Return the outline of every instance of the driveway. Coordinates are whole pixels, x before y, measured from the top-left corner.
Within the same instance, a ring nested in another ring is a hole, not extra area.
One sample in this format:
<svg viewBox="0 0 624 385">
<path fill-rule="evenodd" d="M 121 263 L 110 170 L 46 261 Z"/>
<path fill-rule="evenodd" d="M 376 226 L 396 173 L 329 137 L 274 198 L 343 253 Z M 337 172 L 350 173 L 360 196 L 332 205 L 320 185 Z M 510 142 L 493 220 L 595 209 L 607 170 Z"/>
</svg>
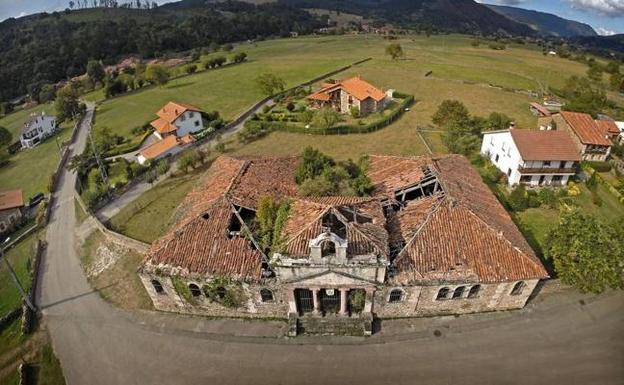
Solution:
<svg viewBox="0 0 624 385">
<path fill-rule="evenodd" d="M 281 324 L 243 321 L 211 321 L 204 318 L 146 312 L 130 313 L 113 308 L 89 287 L 81 268 L 74 240 L 75 224 L 73 190 L 75 174 L 65 171 L 61 177 L 47 234 L 48 246 L 44 259 L 41 290 L 38 296 L 54 347 L 63 367 L 68 384 L 256 384 L 594 384 L 621 384 L 624 376 L 624 295 L 620 291 L 598 296 L 581 296 L 569 292 L 540 299 L 523 311 L 480 315 L 388 322 L 384 332 L 369 339 L 349 338 L 305 338 L 287 339 L 276 337 Z M 87 123 L 82 123 L 73 152 L 80 152 L 86 143 Z M 441 330 L 441 336 L 436 337 L 433 330 Z"/>
</svg>

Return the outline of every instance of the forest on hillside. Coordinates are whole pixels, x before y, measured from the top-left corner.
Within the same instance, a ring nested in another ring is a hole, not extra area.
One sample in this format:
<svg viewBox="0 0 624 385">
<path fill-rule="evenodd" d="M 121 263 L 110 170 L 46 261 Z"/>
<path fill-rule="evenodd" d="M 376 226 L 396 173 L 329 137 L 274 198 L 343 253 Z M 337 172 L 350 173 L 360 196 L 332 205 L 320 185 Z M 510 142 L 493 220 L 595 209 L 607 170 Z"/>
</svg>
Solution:
<svg viewBox="0 0 624 385">
<path fill-rule="evenodd" d="M 211 45 L 274 36 L 288 36 L 292 30 L 304 35 L 321 26 L 321 21 L 303 10 L 276 4 L 255 5 L 241 2 L 225 2 L 182 11 L 174 11 L 161 7 L 153 9 L 91 9 L 36 15 L 20 19 L 8 19 L 0 24 L 0 103 L 25 94 L 38 95 L 43 86 L 85 73 L 88 60 L 101 60 L 106 64 L 112 64 L 127 54 L 137 54 L 144 58 L 158 57 L 170 52 L 179 52 Z"/>
</svg>

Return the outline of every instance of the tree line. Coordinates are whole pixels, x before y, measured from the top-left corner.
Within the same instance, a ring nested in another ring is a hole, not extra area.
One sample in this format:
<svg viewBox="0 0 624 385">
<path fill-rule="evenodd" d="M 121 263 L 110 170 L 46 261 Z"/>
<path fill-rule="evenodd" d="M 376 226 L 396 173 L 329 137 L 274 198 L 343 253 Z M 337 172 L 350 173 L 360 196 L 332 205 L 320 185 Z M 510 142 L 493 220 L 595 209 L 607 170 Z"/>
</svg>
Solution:
<svg viewBox="0 0 624 385">
<path fill-rule="evenodd" d="M 100 60 L 106 65 L 115 63 L 125 55 L 136 54 L 143 58 L 161 57 L 170 53 L 188 51 L 192 49 L 231 42 L 253 40 L 273 36 L 289 36 L 292 30 L 301 34 L 310 33 L 321 24 L 319 20 L 305 11 L 282 5 L 272 4 L 255 5 L 236 2 L 225 2 L 213 4 L 183 12 L 176 12 L 159 7 L 138 13 L 123 9 L 117 9 L 112 18 L 104 9 L 90 10 L 89 19 L 78 17 L 81 11 L 70 11 L 69 15 L 61 13 L 42 14 L 22 19 L 8 19 L 0 24 L 0 103 L 27 94 L 37 99 L 42 90 L 48 90 L 59 81 L 85 74 L 89 60 Z"/>
</svg>

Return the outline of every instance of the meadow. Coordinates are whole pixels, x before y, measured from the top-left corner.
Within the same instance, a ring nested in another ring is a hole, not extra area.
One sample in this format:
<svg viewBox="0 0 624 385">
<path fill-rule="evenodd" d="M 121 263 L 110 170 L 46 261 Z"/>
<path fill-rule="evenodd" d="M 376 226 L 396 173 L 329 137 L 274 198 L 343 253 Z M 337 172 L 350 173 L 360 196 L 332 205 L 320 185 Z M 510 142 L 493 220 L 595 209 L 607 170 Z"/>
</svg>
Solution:
<svg viewBox="0 0 624 385">
<path fill-rule="evenodd" d="M 405 37 L 396 41 L 404 47 L 405 59 L 394 61 L 383 53 L 388 42 L 379 36 L 364 35 L 309 37 L 274 40 L 236 46 L 234 52 L 243 51 L 249 55 L 250 62 L 180 78 L 162 87 L 151 88 L 102 102 L 95 124 L 109 127 L 122 135 L 128 135 L 132 128 L 152 119 L 156 110 L 169 100 L 180 100 L 208 110 L 217 110 L 227 119 L 231 119 L 263 96 L 254 86 L 254 77 L 263 72 L 273 72 L 284 78 L 289 87 L 369 56 L 369 60 L 334 77 L 339 78 L 360 75 L 380 88 L 397 90 L 415 95 L 416 103 L 398 121 L 383 129 L 369 134 L 333 135 L 324 136 L 274 132 L 259 140 L 243 145 L 233 138 L 227 141 L 227 153 L 233 155 L 284 155 L 300 153 L 305 146 L 313 146 L 338 159 L 355 158 L 367 154 L 419 155 L 428 153 L 423 138 L 435 153 L 446 153 L 440 133 L 431 123 L 431 117 L 444 99 L 456 99 L 462 101 L 474 115 L 486 116 L 493 112 L 502 112 L 513 118 L 519 127 L 534 128 L 538 120 L 529 112 L 528 103 L 537 99 L 529 95 L 546 87 L 562 88 L 566 77 L 585 74 L 587 67 L 579 63 L 555 57 L 546 57 L 535 47 L 513 45 L 502 51 L 495 51 L 484 45 L 472 47 L 471 38 L 457 35 Z M 150 242 L 164 232 L 175 208 L 192 184 L 180 178 L 178 187 L 172 191 L 172 183 L 158 185 L 112 219 L 111 223 L 125 234 Z M 153 198 L 160 194 L 171 196 L 165 205 Z M 421 138 L 416 129 L 423 129 Z"/>
</svg>

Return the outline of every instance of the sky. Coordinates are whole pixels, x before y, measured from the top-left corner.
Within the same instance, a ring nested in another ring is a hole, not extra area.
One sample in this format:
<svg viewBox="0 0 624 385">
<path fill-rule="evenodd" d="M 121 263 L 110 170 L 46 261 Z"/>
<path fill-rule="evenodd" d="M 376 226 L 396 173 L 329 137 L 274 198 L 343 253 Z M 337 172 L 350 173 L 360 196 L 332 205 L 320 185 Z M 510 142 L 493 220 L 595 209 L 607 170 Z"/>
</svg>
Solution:
<svg viewBox="0 0 624 385">
<path fill-rule="evenodd" d="M 587 23 L 593 27 L 599 33 L 605 35 L 617 33 L 624 33 L 624 0 L 484 0 L 478 0 L 479 2 L 514 6 L 552 13 L 562 17 Z M 50 12 L 67 8 L 69 0 L 0 0 L 0 21 L 10 17 L 18 17 L 33 13 L 45 11 Z M 156 0 L 160 4 L 173 0 Z M 120 4 L 127 1 L 119 0 Z"/>
</svg>

